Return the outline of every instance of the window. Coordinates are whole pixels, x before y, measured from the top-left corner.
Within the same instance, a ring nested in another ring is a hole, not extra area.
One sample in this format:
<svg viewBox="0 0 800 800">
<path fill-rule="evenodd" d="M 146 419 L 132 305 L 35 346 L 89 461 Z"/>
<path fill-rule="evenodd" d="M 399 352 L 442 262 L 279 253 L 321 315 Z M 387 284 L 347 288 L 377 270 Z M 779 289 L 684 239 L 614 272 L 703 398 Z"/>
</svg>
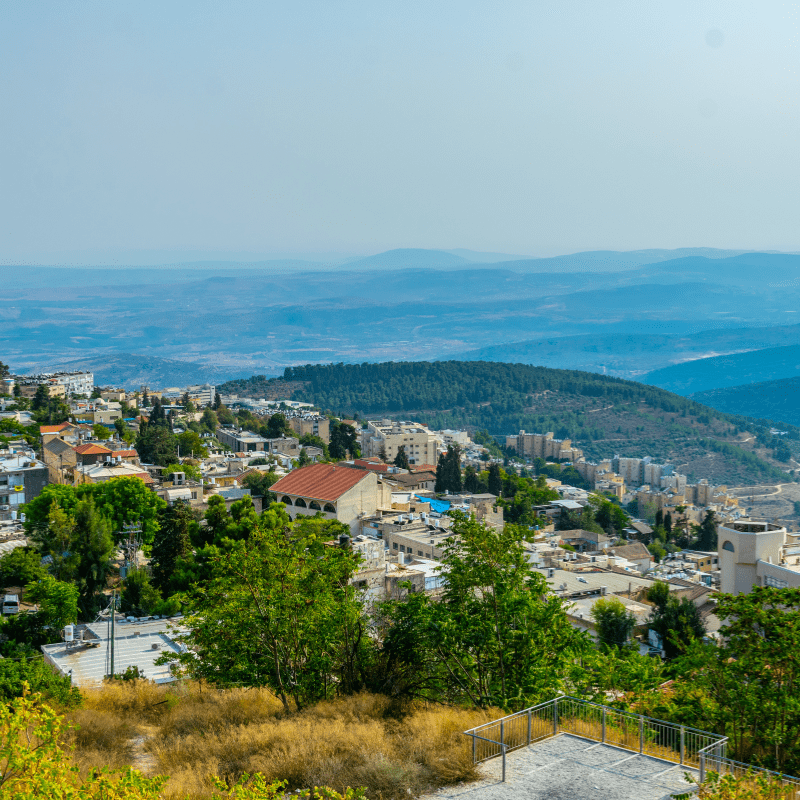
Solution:
<svg viewBox="0 0 800 800">
<path fill-rule="evenodd" d="M 331 503 L 326 503 L 324 507 L 324 511 L 330 513 L 336 513 L 336 509 L 335 508 Z"/>
<path fill-rule="evenodd" d="M 321 508 L 318 502 L 313 500 L 309 503 L 309 508 L 312 509 L 317 510 L 321 510 Z"/>
<path fill-rule="evenodd" d="M 290 497 L 286 495 L 285 495 L 281 498 L 281 502 L 287 505 L 292 505 L 292 501 Z"/>
<path fill-rule="evenodd" d="M 301 498 L 297 498 L 295 502 L 295 506 L 300 507 L 307 507 L 307 505 L 305 501 Z"/>
<path fill-rule="evenodd" d="M 770 575 L 765 575 L 764 585 L 773 588 L 787 588 L 789 583 L 785 580 L 776 578 Z"/>
<path fill-rule="evenodd" d="M 401 545 L 400 545 L 399 549 L 401 552 L 405 552 L 405 546 Z"/>
<path fill-rule="evenodd" d="M 418 554 L 419 556 L 423 556 L 423 552 L 422 550 L 418 550 Z"/>
<path fill-rule="evenodd" d="M 431 557 L 430 553 L 426 553 L 425 556 L 426 558 L 430 558 Z"/>
<path fill-rule="evenodd" d="M 733 544 L 729 541 L 725 541 L 722 547 L 723 550 L 730 552 L 735 552 L 735 549 Z"/>
<path fill-rule="evenodd" d="M 398 549 L 398 545 L 395 541 L 395 543 L 393 543 L 393 549 L 397 550 Z"/>
</svg>

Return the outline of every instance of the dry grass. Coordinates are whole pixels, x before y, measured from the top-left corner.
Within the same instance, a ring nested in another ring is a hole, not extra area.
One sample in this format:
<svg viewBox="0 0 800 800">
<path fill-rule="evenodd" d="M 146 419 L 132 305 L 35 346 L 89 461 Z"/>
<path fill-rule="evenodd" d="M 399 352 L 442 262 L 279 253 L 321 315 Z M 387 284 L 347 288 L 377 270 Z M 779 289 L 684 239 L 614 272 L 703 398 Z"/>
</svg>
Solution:
<svg viewBox="0 0 800 800">
<path fill-rule="evenodd" d="M 326 785 L 341 791 L 348 786 L 365 786 L 371 800 L 418 796 L 437 787 L 476 778 L 468 739 L 460 732 L 502 715 L 498 710 L 479 711 L 411 704 L 400 713 L 387 697 L 365 694 L 320 703 L 299 713 L 286 714 L 280 702 L 264 689 L 215 690 L 193 684 L 166 687 L 138 681 L 112 685 L 88 693 L 84 708 L 70 716 L 83 727 L 76 737 L 76 759 L 82 766 L 140 764 L 131 747 L 134 736 L 146 734 L 145 750 L 155 760 L 154 773 L 170 775 L 166 796 L 202 798 L 210 793 L 209 779 L 213 774 L 233 781 L 245 773 L 261 772 L 269 779 L 287 780 L 291 789 Z"/>
</svg>

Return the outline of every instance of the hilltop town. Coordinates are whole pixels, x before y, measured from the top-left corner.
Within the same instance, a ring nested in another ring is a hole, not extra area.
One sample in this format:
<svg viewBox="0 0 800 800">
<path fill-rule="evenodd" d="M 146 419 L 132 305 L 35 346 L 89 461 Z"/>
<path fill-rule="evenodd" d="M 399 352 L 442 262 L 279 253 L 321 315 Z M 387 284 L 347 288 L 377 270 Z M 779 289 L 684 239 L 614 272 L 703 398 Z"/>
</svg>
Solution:
<svg viewBox="0 0 800 800">
<path fill-rule="evenodd" d="M 420 698 L 485 707 L 467 682 L 480 676 L 434 647 L 429 676 L 419 685 L 407 670 L 420 655 L 415 644 L 394 642 L 402 630 L 435 638 L 445 621 L 436 615 L 458 613 L 461 627 L 492 615 L 486 569 L 511 586 L 522 579 L 513 603 L 533 604 L 514 624 L 528 626 L 550 607 L 545 628 L 524 638 L 532 663 L 544 657 L 542 630 L 557 643 L 562 662 L 535 685 L 520 674 L 522 697 L 511 699 L 504 679 L 489 690 L 493 702 L 513 711 L 564 686 L 576 693 L 587 680 L 593 697 L 666 717 L 672 712 L 660 703 L 644 705 L 642 692 L 662 691 L 669 674 L 688 693 L 695 681 L 675 665 L 697 644 L 711 645 L 706 654 L 734 646 L 720 632 L 730 614 L 725 598 L 738 593 L 757 602 L 761 591 L 800 589 L 800 537 L 780 522 L 751 519 L 733 492 L 702 479 L 693 483 L 671 465 L 624 455 L 592 462 L 573 440 L 522 430 L 499 438 L 480 430 L 434 429 L 416 420 L 340 418 L 295 399 L 239 397 L 208 384 L 135 390 L 95 386 L 91 372 L 6 377 L 0 415 L 0 579 L 4 593 L 0 664 L 21 664 L 13 680 L 28 679 L 71 704 L 71 692 L 102 692 L 111 680 L 151 681 L 166 688 L 191 679 L 218 686 L 250 685 L 260 669 L 286 711 L 334 695 L 367 689 L 389 679 L 409 701 Z M 266 620 L 251 613 L 263 603 L 262 590 L 276 603 L 271 632 L 243 666 L 215 646 L 219 633 L 242 648 Z M 348 655 L 322 669 L 304 648 L 318 634 Z M 569 678 L 571 654 L 612 659 L 603 678 L 593 670 Z M 507 761 L 502 728 L 479 746 Z M 276 631 L 289 619 L 308 627 L 301 643 Z M 374 655 L 353 651 L 356 621 L 372 630 L 364 646 Z M 684 762 L 704 780 L 706 763 L 698 750 Z M 372 659 L 359 678 L 345 666 L 349 659 Z M 656 790 L 681 783 L 677 773 L 654 784 Z M 465 618 L 456 598 L 476 604 Z M 647 717 L 654 730 L 675 724 Z M 426 791 L 449 782 L 427 777 Z M 261 658 L 287 659 L 276 670 Z M 678 759 L 678 754 L 657 750 L 657 758 Z M 548 735 L 571 730 L 563 720 Z M 755 750 L 739 749 L 736 756 L 754 758 Z M 474 582 L 465 596 L 459 587 L 465 579 Z M 551 758 L 563 763 L 557 742 Z M 464 647 L 457 634 L 448 647 Z M 642 731 L 638 755 L 647 752 Z M 195 781 L 206 774 L 195 764 Z M 696 722 L 714 728 L 710 717 Z"/>
</svg>

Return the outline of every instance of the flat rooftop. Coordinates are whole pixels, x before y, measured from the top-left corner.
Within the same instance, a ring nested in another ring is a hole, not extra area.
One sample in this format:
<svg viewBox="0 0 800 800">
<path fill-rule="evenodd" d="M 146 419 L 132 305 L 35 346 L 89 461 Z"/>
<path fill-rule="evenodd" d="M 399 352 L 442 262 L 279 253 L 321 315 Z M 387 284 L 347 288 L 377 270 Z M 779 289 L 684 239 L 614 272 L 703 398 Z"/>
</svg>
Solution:
<svg viewBox="0 0 800 800">
<path fill-rule="evenodd" d="M 157 665 L 153 662 L 165 652 L 180 653 L 179 647 L 171 637 L 173 626 L 179 625 L 179 618 L 168 620 L 151 620 L 132 622 L 117 621 L 115 628 L 114 645 L 114 673 L 121 673 L 131 666 L 137 666 L 146 678 L 157 683 L 171 682 L 175 679 L 167 665 Z M 82 643 L 76 642 L 69 646 L 64 642 L 41 646 L 46 658 L 61 674 L 70 676 L 73 685 L 83 688 L 101 685 L 110 665 L 110 642 L 108 621 L 101 621 L 84 626 L 95 638 L 88 638 Z"/>
<path fill-rule="evenodd" d="M 693 787 L 683 776 L 687 772 L 697 777 L 697 771 L 684 766 L 568 734 L 559 735 L 511 752 L 507 756 L 506 782 L 501 781 L 501 758 L 494 758 L 478 766 L 482 776 L 477 782 L 444 788 L 428 797 L 473 800 L 666 800 L 675 794 L 688 791 Z"/>
</svg>

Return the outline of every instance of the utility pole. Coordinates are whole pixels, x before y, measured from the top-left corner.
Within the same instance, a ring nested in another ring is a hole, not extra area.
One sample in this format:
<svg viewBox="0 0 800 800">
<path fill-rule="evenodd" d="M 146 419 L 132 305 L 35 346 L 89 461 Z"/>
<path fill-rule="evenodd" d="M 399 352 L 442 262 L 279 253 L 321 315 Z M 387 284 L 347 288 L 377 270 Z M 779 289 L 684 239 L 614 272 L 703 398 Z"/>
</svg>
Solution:
<svg viewBox="0 0 800 800">
<path fill-rule="evenodd" d="M 114 646 L 115 628 L 115 610 L 116 592 L 112 590 L 112 596 L 110 608 L 111 612 L 111 628 L 110 651 L 110 676 L 113 680 L 115 666 L 114 662 L 115 658 Z"/>
</svg>

